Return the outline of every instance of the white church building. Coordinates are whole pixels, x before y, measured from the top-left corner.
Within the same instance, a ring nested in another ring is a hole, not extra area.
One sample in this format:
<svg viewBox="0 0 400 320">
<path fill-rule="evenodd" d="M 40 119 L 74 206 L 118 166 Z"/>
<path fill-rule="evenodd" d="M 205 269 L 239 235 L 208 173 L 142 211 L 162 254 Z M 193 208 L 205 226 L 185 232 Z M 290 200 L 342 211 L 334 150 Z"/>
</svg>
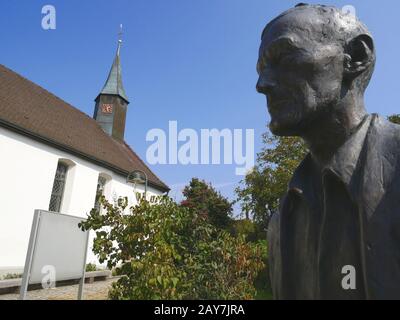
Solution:
<svg viewBox="0 0 400 320">
<path fill-rule="evenodd" d="M 9 268 L 22 268 L 24 264 L 33 216 L 35 209 L 40 209 L 85 217 L 90 210 L 99 205 L 97 200 L 101 194 L 111 201 L 119 197 L 128 196 L 131 205 L 135 203 L 134 186 L 126 181 L 128 173 L 137 170 L 147 177 L 148 185 L 147 196 L 165 194 L 170 190 L 145 164 L 124 140 L 125 123 L 129 101 L 122 83 L 120 59 L 120 41 L 117 52 L 105 86 L 95 100 L 94 114 L 92 118 L 34 83 L 0 64 L 0 262 L 0 271 Z M 88 263 L 97 261 L 89 248 Z M 137 185 L 135 192 L 144 192 L 144 185 Z"/>
</svg>

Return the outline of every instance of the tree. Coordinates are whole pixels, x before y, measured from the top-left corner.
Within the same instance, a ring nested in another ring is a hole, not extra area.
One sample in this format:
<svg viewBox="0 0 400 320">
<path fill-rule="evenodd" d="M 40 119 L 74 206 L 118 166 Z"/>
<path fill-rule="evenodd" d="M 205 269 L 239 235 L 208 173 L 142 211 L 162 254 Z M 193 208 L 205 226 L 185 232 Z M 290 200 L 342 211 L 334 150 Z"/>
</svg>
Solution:
<svg viewBox="0 0 400 320">
<path fill-rule="evenodd" d="M 271 213 L 278 209 L 279 201 L 286 191 L 288 183 L 295 170 L 307 152 L 305 145 L 301 139 L 297 137 L 279 137 L 271 135 L 268 132 L 263 135 L 263 148 L 257 156 L 256 164 L 252 171 L 246 175 L 240 186 L 236 188 L 237 199 L 241 204 L 242 211 L 248 220 L 251 216 L 260 228 L 265 231 L 267 227 Z"/>
<path fill-rule="evenodd" d="M 233 209 L 233 203 L 229 201 L 213 188 L 211 184 L 208 184 L 204 181 L 193 177 L 188 186 L 184 187 L 183 194 L 185 198 L 181 203 L 182 206 L 192 209 L 198 214 L 207 217 L 210 223 L 219 228 L 223 229 L 227 229 L 230 225 L 232 221 L 231 217 Z"/>
<path fill-rule="evenodd" d="M 400 114 L 393 114 L 395 115 L 388 116 L 388 120 L 391 121 L 391 122 L 396 124 L 400 124 Z"/>
<path fill-rule="evenodd" d="M 247 244 L 242 237 L 236 238 L 208 223 L 206 219 L 190 208 L 179 205 L 167 196 L 157 197 L 152 204 L 141 198 L 137 206 L 127 208 L 127 198 L 120 198 L 114 205 L 101 198 L 105 213 L 101 215 L 98 210 L 93 209 L 87 219 L 79 225 L 84 230 L 96 230 L 93 248 L 93 252 L 98 256 L 101 263 L 106 262 L 109 268 L 116 268 L 116 273 L 123 276 L 112 287 L 109 293 L 111 299 L 125 300 L 132 299 L 253 299 L 256 293 L 254 281 L 264 265 L 261 245 Z"/>
</svg>

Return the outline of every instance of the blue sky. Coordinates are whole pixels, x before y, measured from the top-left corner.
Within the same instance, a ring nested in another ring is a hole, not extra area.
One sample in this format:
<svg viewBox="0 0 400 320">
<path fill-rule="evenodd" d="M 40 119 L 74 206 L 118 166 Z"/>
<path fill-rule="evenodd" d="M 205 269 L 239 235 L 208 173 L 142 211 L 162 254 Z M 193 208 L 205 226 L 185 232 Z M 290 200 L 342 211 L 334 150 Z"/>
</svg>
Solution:
<svg viewBox="0 0 400 320">
<path fill-rule="evenodd" d="M 146 133 L 153 128 L 168 129 L 168 121 L 177 120 L 179 129 L 190 128 L 197 130 L 204 128 L 255 129 L 255 151 L 261 148 L 261 135 L 266 129 L 269 118 L 264 97 L 255 92 L 257 76 L 255 67 L 261 31 L 266 23 L 281 12 L 301 1 L 263 0 L 105 0 L 88 1 L 66 0 L 28 1 L 2 0 L 0 4 L 0 29 L 1 41 L 0 62 L 50 91 L 89 115 L 93 114 L 94 100 L 104 84 L 115 53 L 119 23 L 124 25 L 122 60 L 124 86 L 131 103 L 129 107 L 125 139 L 144 160 L 149 143 L 145 141 Z M 367 111 L 387 115 L 400 112 L 397 101 L 400 85 L 397 79 L 400 69 L 398 58 L 398 16 L 400 1 L 378 1 L 330 1 L 324 3 L 338 6 L 353 5 L 358 16 L 367 25 L 374 36 L 378 59 L 375 73 L 366 95 Z M 241 177 L 235 175 L 235 165 L 153 165 L 152 169 L 173 189 L 170 194 L 178 199 L 180 190 L 194 176 L 211 182 L 225 195 L 233 199 L 233 191 Z M 57 30 L 44 31 L 41 27 L 41 8 L 47 4 L 54 5 L 57 11 Z"/>
</svg>

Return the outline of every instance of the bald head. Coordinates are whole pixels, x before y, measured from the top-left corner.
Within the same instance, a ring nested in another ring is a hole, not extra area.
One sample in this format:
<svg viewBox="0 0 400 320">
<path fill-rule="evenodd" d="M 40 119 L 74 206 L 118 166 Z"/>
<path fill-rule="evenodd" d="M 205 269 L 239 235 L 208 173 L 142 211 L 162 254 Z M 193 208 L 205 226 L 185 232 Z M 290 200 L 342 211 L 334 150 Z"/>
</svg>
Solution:
<svg viewBox="0 0 400 320">
<path fill-rule="evenodd" d="M 325 41 L 337 41 L 343 44 L 349 41 L 349 40 L 362 34 L 367 34 L 371 36 L 369 31 L 365 25 L 355 16 L 351 14 L 343 12 L 336 7 L 321 5 L 301 4 L 284 12 L 268 23 L 264 31 L 263 36 L 267 28 L 271 28 L 279 19 L 279 23 L 286 23 L 290 28 L 304 30 L 306 28 L 310 28 L 308 33 L 314 40 Z"/>
<path fill-rule="evenodd" d="M 345 96 L 349 93 L 355 96 L 362 96 L 369 82 L 373 72 L 375 63 L 375 53 L 373 41 L 369 31 L 354 15 L 344 13 L 337 8 L 319 5 L 301 5 L 286 11 L 270 22 L 263 31 L 257 67 L 260 76 L 257 86 L 259 92 L 266 94 L 268 101 L 268 106 L 272 120 L 270 127 L 275 134 L 284 133 L 290 135 L 297 135 L 297 129 L 305 126 L 322 112 L 327 112 Z"/>
<path fill-rule="evenodd" d="M 354 48 L 354 44 L 353 40 L 361 37 L 364 42 L 363 46 L 366 45 L 371 52 L 371 56 L 372 62 L 369 67 L 356 81 L 359 88 L 363 91 L 367 88 L 374 70 L 376 59 L 375 50 L 371 34 L 367 27 L 353 14 L 346 13 L 339 9 L 332 6 L 303 4 L 303 3 L 284 12 L 267 24 L 262 34 L 262 40 L 266 35 L 266 40 L 270 37 L 276 36 L 276 33 L 282 33 L 289 30 L 295 35 L 302 35 L 299 40 L 304 37 L 307 39 L 324 44 L 338 45 L 342 47 L 344 51 L 361 51 L 357 48 Z"/>
</svg>

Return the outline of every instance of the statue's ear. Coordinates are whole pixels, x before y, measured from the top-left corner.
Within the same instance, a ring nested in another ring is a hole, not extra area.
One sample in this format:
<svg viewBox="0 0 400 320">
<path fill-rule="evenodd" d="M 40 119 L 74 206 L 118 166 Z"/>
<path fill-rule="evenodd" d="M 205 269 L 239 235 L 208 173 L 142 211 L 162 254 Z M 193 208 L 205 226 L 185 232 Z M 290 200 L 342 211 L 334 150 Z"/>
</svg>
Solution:
<svg viewBox="0 0 400 320">
<path fill-rule="evenodd" d="M 365 34 L 356 37 L 351 40 L 347 45 L 345 49 L 344 66 L 345 73 L 347 76 L 354 77 L 361 73 L 370 67 L 371 64 L 374 63 L 375 57 L 375 52 L 373 40 L 369 35 Z"/>
</svg>

